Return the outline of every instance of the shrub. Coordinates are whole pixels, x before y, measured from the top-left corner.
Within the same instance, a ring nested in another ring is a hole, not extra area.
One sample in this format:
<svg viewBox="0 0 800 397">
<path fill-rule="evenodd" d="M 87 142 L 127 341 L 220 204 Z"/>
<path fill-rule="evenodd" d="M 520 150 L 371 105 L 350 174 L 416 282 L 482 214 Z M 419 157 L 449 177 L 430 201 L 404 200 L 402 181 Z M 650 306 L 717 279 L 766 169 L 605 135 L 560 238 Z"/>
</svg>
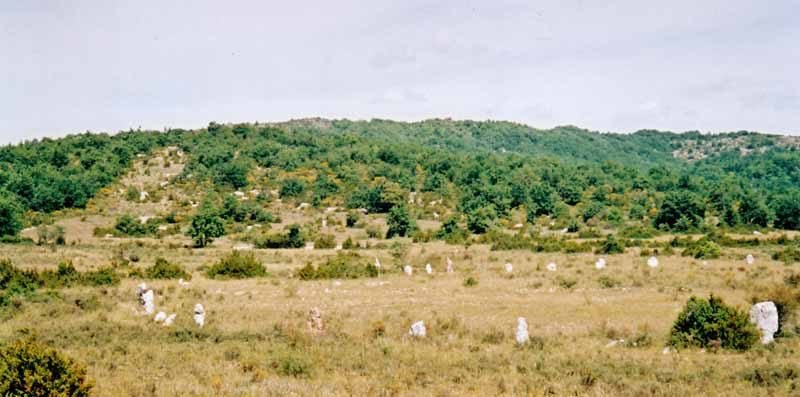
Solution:
<svg viewBox="0 0 800 397">
<path fill-rule="evenodd" d="M 378 273 L 378 269 L 371 263 L 364 264 L 360 263 L 363 259 L 359 255 L 352 253 L 340 253 L 335 256 L 330 258 L 324 263 L 316 267 L 309 263 L 298 271 L 297 277 L 303 280 L 330 279 L 353 279 L 367 277 L 377 277 Z"/>
<path fill-rule="evenodd" d="M 278 356 L 272 363 L 272 367 L 277 370 L 278 373 L 284 376 L 289 376 L 297 378 L 307 378 L 311 376 L 312 372 L 312 365 L 310 361 L 296 352 L 288 352 Z"/>
<path fill-rule="evenodd" d="M 60 354 L 54 350 L 40 345 L 31 339 L 19 340 L 0 350 L 0 395 L 7 396 L 72 396 L 76 397 L 89 396 L 92 385 L 86 378 L 86 371 L 83 366 Z"/>
<path fill-rule="evenodd" d="M 39 275 L 33 271 L 27 271 L 21 270 L 14 266 L 9 259 L 0 260 L 0 293 L 6 296 L 23 295 L 27 295 L 32 293 L 42 285 Z"/>
<path fill-rule="evenodd" d="M 605 254 L 617 254 L 624 253 L 625 249 L 622 243 L 617 240 L 614 235 L 608 235 L 606 239 L 601 246 L 600 251 Z"/>
<path fill-rule="evenodd" d="M 367 236 L 370 238 L 376 239 L 381 238 L 382 234 L 383 234 L 381 229 L 379 226 L 373 225 L 369 225 L 366 229 Z"/>
<path fill-rule="evenodd" d="M 251 254 L 244 255 L 238 251 L 234 251 L 222 259 L 207 270 L 208 277 L 213 278 L 229 278 L 238 279 L 254 277 L 261 277 L 267 274 L 265 267 Z"/>
<path fill-rule="evenodd" d="M 108 267 L 97 270 L 83 273 L 81 277 L 81 283 L 84 285 L 93 286 L 116 285 L 120 283 L 120 277 L 112 267 Z"/>
<path fill-rule="evenodd" d="M 796 262 L 800 262 L 800 249 L 794 245 L 789 245 L 779 252 L 774 253 L 771 257 L 775 260 L 783 261 L 786 264 L 790 264 Z"/>
<path fill-rule="evenodd" d="M 388 228 L 386 238 L 389 239 L 395 236 L 405 237 L 406 236 L 416 229 L 414 222 L 408 212 L 407 208 L 403 205 L 396 205 L 389 212 L 387 219 Z"/>
<path fill-rule="evenodd" d="M 621 281 L 618 280 L 610 276 L 605 275 L 598 277 L 598 282 L 601 288 L 605 288 L 605 289 L 618 287 L 622 285 Z"/>
<path fill-rule="evenodd" d="M 146 278 L 155 279 L 178 279 L 182 278 L 187 280 L 191 279 L 191 275 L 180 265 L 168 262 L 165 258 L 158 257 L 153 266 L 146 268 L 144 274 Z"/>
<path fill-rule="evenodd" d="M 742 378 L 755 386 L 764 387 L 773 387 L 778 386 L 788 381 L 794 381 L 800 378 L 800 369 L 794 366 L 789 365 L 779 366 L 767 365 L 746 370 L 742 374 Z"/>
<path fill-rule="evenodd" d="M 689 244 L 687 248 L 682 252 L 682 256 L 691 256 L 697 259 L 714 259 L 719 258 L 721 251 L 719 246 L 706 236 Z"/>
<path fill-rule="evenodd" d="M 305 244 L 306 240 L 301 231 L 299 225 L 294 224 L 289 226 L 287 234 L 268 234 L 253 242 L 256 248 L 269 248 L 273 249 L 292 248 L 302 248 Z"/>
<path fill-rule="evenodd" d="M 348 237 L 343 243 L 342 248 L 346 250 L 356 249 L 359 248 L 357 243 L 353 241 L 352 237 Z"/>
<path fill-rule="evenodd" d="M 727 305 L 719 298 L 711 295 L 708 300 L 696 297 L 691 297 L 673 325 L 669 337 L 669 345 L 680 348 L 692 346 L 701 347 L 709 347 L 718 344 L 723 348 L 742 351 L 752 347 L 759 339 L 759 331 L 750 323 L 748 314 Z"/>
<path fill-rule="evenodd" d="M 360 215 L 356 212 L 352 211 L 347 213 L 346 220 L 346 227 L 350 228 L 354 227 L 358 223 L 360 219 Z"/>
<path fill-rule="evenodd" d="M 314 241 L 314 249 L 330 249 L 335 248 L 336 244 L 335 236 L 330 234 L 320 234 Z"/>
<path fill-rule="evenodd" d="M 471 276 L 464 280 L 463 285 L 465 287 L 473 287 L 478 285 L 478 280 L 475 278 Z"/>
</svg>

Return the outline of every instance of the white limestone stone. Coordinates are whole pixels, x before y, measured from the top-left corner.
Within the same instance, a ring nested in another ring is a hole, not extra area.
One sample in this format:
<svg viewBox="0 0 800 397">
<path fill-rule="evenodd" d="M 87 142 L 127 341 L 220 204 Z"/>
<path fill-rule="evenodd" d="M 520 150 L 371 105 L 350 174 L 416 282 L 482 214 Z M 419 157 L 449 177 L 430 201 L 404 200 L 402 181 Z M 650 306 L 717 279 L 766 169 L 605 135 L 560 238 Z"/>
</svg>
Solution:
<svg viewBox="0 0 800 397">
<path fill-rule="evenodd" d="M 420 338 L 424 338 L 426 335 L 426 328 L 424 322 L 425 321 L 419 321 L 412 324 L 409 333 L 412 337 Z"/>
<path fill-rule="evenodd" d="M 205 320 L 205 312 L 204 308 L 202 304 L 199 303 L 195 305 L 193 313 L 194 320 L 197 325 L 201 328 L 204 326 Z"/>
<path fill-rule="evenodd" d="M 522 345 L 526 344 L 529 340 L 528 324 L 524 317 L 520 317 L 516 320 L 518 321 L 515 337 L 516 341 L 518 345 Z"/>
<path fill-rule="evenodd" d="M 750 314 L 750 321 L 755 324 L 757 328 L 761 331 L 761 340 L 762 344 L 769 344 L 774 340 L 773 336 L 778 331 L 779 323 L 779 317 L 777 308 L 772 301 L 767 301 L 763 302 L 757 303 L 751 307 Z"/>
</svg>

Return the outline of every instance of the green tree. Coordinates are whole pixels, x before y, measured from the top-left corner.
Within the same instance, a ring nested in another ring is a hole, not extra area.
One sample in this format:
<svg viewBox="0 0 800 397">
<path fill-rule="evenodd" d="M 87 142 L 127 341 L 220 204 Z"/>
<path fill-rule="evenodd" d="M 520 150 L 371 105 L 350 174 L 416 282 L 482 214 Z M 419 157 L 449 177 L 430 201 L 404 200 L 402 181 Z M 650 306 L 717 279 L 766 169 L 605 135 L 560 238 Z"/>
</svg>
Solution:
<svg viewBox="0 0 800 397">
<path fill-rule="evenodd" d="M 775 216 L 774 227 L 783 229 L 796 230 L 800 229 L 800 191 L 794 190 L 784 194 L 780 195 L 773 201 L 773 205 Z"/>
<path fill-rule="evenodd" d="M 466 221 L 468 230 L 474 233 L 479 234 L 485 233 L 491 226 L 493 221 L 498 216 L 493 206 L 484 206 L 471 211 L 466 214 L 467 221 Z"/>
<path fill-rule="evenodd" d="M 305 183 L 297 178 L 290 178 L 283 181 L 280 188 L 280 197 L 297 197 L 301 195 L 305 190 Z"/>
<path fill-rule="evenodd" d="M 21 230 L 23 225 L 22 220 L 23 208 L 8 194 L 4 193 L 0 195 L 0 236 L 16 236 Z"/>
<path fill-rule="evenodd" d="M 414 223 L 409 214 L 405 205 L 397 205 L 390 210 L 387 219 L 388 230 L 386 238 L 391 238 L 395 236 L 399 236 L 403 237 L 406 236 L 415 229 Z"/>
<path fill-rule="evenodd" d="M 685 231 L 693 227 L 697 227 L 702 221 L 705 215 L 705 206 L 695 193 L 688 191 L 671 191 L 666 195 L 654 220 L 654 226 L 659 227 L 663 225 L 671 229 L 681 231 Z"/>
<path fill-rule="evenodd" d="M 213 242 L 215 238 L 223 236 L 225 233 L 225 229 L 223 221 L 216 213 L 207 209 L 201 211 L 193 217 L 188 234 L 193 239 L 195 247 L 202 248 Z"/>
</svg>

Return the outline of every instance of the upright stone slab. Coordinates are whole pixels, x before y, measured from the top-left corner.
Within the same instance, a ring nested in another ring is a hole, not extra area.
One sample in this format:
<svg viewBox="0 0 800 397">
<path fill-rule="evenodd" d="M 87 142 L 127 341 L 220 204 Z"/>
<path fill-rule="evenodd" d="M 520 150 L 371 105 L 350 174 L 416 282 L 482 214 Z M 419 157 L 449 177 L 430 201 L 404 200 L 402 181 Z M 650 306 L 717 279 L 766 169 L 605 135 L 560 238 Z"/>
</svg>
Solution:
<svg viewBox="0 0 800 397">
<path fill-rule="evenodd" d="M 516 331 L 515 336 L 516 341 L 518 345 L 522 345 L 527 344 L 529 340 L 528 325 L 526 319 L 523 317 L 519 317 Z"/>
<path fill-rule="evenodd" d="M 755 324 L 757 328 L 761 331 L 761 344 L 769 344 L 774 340 L 773 336 L 778 331 L 779 323 L 779 317 L 777 308 L 773 302 L 769 301 L 757 303 L 751 307 L 750 314 L 750 321 Z"/>
<path fill-rule="evenodd" d="M 426 335 L 426 328 L 424 324 L 424 321 L 419 321 L 412 324 L 410 330 L 409 334 L 413 337 L 420 338 L 424 338 Z"/>
<path fill-rule="evenodd" d="M 202 304 L 199 303 L 195 305 L 193 313 L 194 320 L 197 325 L 201 328 L 204 326 L 205 318 L 205 312 L 204 308 Z"/>
</svg>

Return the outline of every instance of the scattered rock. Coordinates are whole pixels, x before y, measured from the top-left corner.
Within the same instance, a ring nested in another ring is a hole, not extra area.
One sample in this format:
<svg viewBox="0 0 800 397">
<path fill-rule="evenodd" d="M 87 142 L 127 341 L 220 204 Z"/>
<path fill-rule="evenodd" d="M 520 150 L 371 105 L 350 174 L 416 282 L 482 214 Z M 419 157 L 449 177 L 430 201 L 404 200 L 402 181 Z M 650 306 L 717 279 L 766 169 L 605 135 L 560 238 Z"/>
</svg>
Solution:
<svg viewBox="0 0 800 397">
<path fill-rule="evenodd" d="M 425 265 L 425 270 L 428 275 L 431 275 L 433 272 L 433 270 L 430 264 L 429 263 Z"/>
<path fill-rule="evenodd" d="M 409 276 L 411 276 L 413 273 L 413 268 L 409 265 L 405 265 L 403 269 L 405 274 Z"/>
<path fill-rule="evenodd" d="M 245 197 L 245 193 L 241 191 L 235 191 L 234 194 L 237 198 L 243 198 Z"/>
<path fill-rule="evenodd" d="M 596 261 L 595 266 L 597 270 L 601 270 L 605 269 L 606 265 L 606 261 L 604 258 L 600 258 Z"/>
<path fill-rule="evenodd" d="M 659 266 L 659 262 L 658 260 L 655 256 L 651 256 L 647 261 L 647 265 L 651 268 L 656 268 Z"/>
<path fill-rule="evenodd" d="M 546 267 L 548 271 L 553 272 L 557 271 L 557 267 L 556 263 L 552 262 L 551 262 L 547 264 Z"/>
<path fill-rule="evenodd" d="M 144 201 L 149 197 L 149 193 L 145 191 L 140 191 L 139 201 Z"/>
<path fill-rule="evenodd" d="M 605 347 L 608 348 L 614 347 L 618 345 L 624 344 L 625 340 L 623 339 L 619 339 L 617 340 L 613 340 L 608 343 Z"/>
<path fill-rule="evenodd" d="M 751 307 L 750 314 L 750 321 L 755 324 L 757 328 L 761 331 L 761 344 L 769 344 L 774 340 L 773 335 L 778 331 L 779 319 L 777 308 L 772 301 L 766 301 L 764 302 L 757 303 Z"/>
<path fill-rule="evenodd" d="M 159 312 L 158 312 L 154 318 L 155 323 L 159 323 L 165 321 L 167 317 L 167 315 L 165 312 L 161 311 Z"/>
<path fill-rule="evenodd" d="M 187 287 L 189 284 L 188 282 L 181 278 L 178 280 L 178 284 L 183 287 Z"/>
<path fill-rule="evenodd" d="M 670 353 L 675 353 L 676 351 L 673 347 L 667 346 L 662 350 L 662 354 L 665 355 L 672 354 Z"/>
<path fill-rule="evenodd" d="M 523 225 L 522 223 L 518 223 L 513 226 L 513 229 L 520 229 L 524 226 Z"/>
<path fill-rule="evenodd" d="M 170 326 L 173 324 L 176 317 L 176 314 L 174 313 L 166 317 L 163 323 L 164 326 Z"/>
<path fill-rule="evenodd" d="M 147 315 L 152 315 L 154 311 L 154 292 L 147 287 L 145 283 L 142 283 L 137 286 L 137 291 L 136 291 L 139 304 L 143 307 L 144 310 Z"/>
<path fill-rule="evenodd" d="M 296 209 L 297 210 L 302 210 L 306 208 L 310 207 L 310 204 L 305 202 L 301 202 Z"/>
<path fill-rule="evenodd" d="M 204 308 L 202 304 L 199 303 L 195 305 L 193 313 L 193 317 L 196 324 L 201 328 L 204 326 L 205 318 L 205 312 Z"/>
<path fill-rule="evenodd" d="M 755 261 L 755 259 L 753 255 L 752 254 L 748 254 L 746 257 L 746 261 L 747 265 L 753 265 Z"/>
<path fill-rule="evenodd" d="M 526 344 L 529 340 L 528 324 L 524 317 L 518 317 L 517 321 L 518 321 L 515 337 L 516 341 L 518 345 L 522 345 Z"/>
<path fill-rule="evenodd" d="M 424 322 L 425 321 L 419 321 L 412 324 L 409 333 L 412 337 L 421 338 L 427 337 L 426 336 L 426 328 Z"/>
<path fill-rule="evenodd" d="M 375 259 L 375 266 L 377 269 L 381 269 L 381 263 L 377 257 Z"/>
<path fill-rule="evenodd" d="M 756 230 L 757 231 L 753 231 L 754 236 L 755 235 L 759 235 L 759 236 L 763 234 L 761 232 Z"/>
<path fill-rule="evenodd" d="M 446 259 L 446 272 L 449 273 L 453 273 L 454 271 L 453 264 L 452 260 L 448 257 Z"/>
</svg>

